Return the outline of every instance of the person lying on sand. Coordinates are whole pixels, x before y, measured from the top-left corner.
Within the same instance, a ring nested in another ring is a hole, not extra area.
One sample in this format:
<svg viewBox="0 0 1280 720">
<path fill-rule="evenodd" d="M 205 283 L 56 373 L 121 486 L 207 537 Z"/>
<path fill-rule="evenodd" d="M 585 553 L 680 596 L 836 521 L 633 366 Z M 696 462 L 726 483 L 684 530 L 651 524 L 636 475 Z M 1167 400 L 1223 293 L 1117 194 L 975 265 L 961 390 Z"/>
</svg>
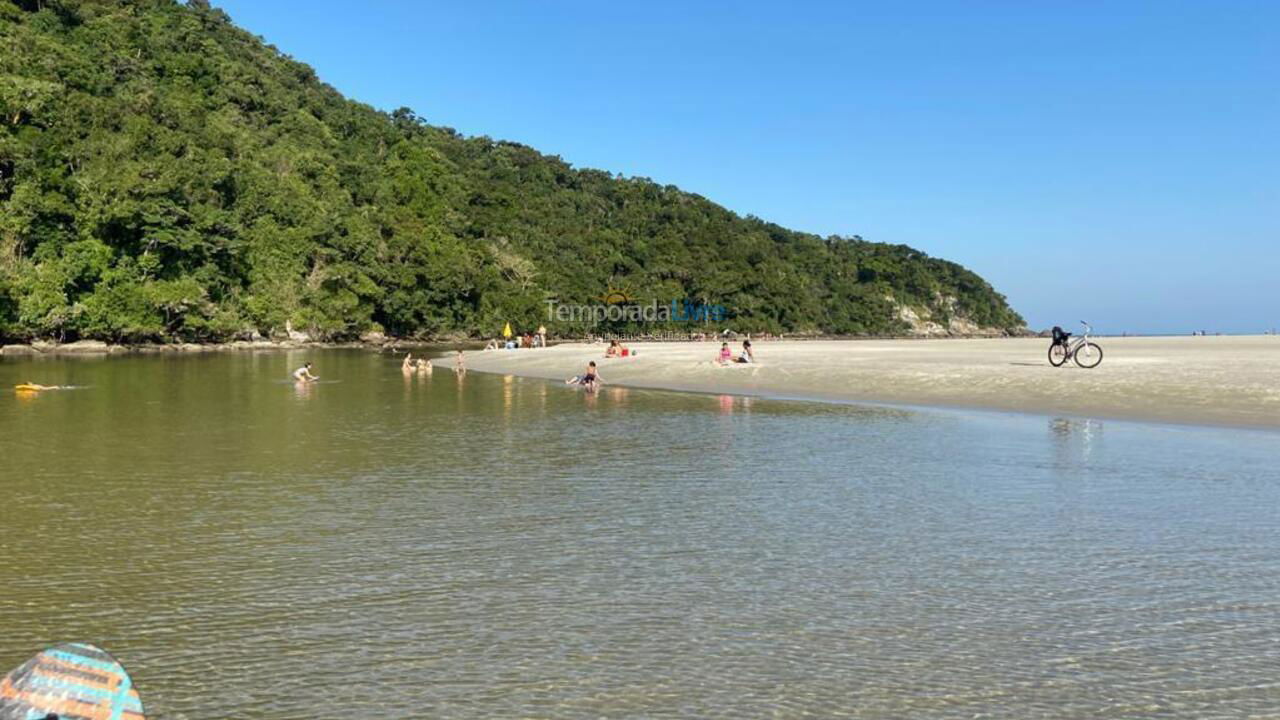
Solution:
<svg viewBox="0 0 1280 720">
<path fill-rule="evenodd" d="M 584 374 L 571 378 L 565 381 L 566 384 L 576 384 L 586 386 L 587 389 L 593 391 L 598 390 L 603 381 L 598 371 L 595 361 L 590 361 Z"/>
<path fill-rule="evenodd" d="M 293 378 L 299 382 L 309 382 L 319 380 L 318 376 L 313 375 L 310 371 L 313 365 L 311 362 L 307 362 L 301 367 L 296 370 L 292 373 Z"/>
<path fill-rule="evenodd" d="M 750 340 L 744 340 L 743 344 L 742 353 L 735 361 L 737 363 L 749 364 L 754 362 L 754 357 Z"/>
</svg>

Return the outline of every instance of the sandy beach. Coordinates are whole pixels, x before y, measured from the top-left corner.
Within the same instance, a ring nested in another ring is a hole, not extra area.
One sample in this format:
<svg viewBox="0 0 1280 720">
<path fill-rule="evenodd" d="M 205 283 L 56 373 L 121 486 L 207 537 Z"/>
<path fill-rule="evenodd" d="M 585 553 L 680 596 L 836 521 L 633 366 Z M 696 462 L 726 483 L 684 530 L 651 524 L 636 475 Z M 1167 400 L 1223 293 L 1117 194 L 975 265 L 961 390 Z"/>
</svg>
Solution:
<svg viewBox="0 0 1280 720">
<path fill-rule="evenodd" d="M 1192 424 L 1280 428 L 1280 336 L 1149 337 L 1098 338 L 1106 359 L 1096 369 L 1084 370 L 1071 363 L 1056 369 L 1047 362 L 1048 339 L 1020 339 L 816 341 L 755 341 L 756 365 L 722 367 L 712 362 L 720 343 L 634 343 L 635 357 L 604 359 L 604 345 L 566 344 L 535 350 L 466 352 L 468 370 L 561 380 L 580 373 L 588 361 L 596 360 L 607 385 L 846 402 L 959 407 Z M 451 367 L 452 357 L 438 364 Z M 736 355 L 741 343 L 731 343 Z"/>
</svg>

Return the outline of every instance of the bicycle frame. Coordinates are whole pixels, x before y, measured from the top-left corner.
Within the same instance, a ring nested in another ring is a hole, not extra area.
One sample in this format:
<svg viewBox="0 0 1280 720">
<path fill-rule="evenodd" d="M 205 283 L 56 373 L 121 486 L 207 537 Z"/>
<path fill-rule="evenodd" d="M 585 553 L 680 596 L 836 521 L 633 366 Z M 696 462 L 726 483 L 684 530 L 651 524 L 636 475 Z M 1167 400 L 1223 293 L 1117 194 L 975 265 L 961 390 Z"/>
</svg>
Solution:
<svg viewBox="0 0 1280 720">
<path fill-rule="evenodd" d="M 1084 327 L 1084 331 L 1082 335 L 1068 342 L 1066 348 L 1066 359 L 1071 359 L 1079 348 L 1089 342 L 1090 337 L 1091 327 L 1082 321 L 1081 323 Z"/>
</svg>

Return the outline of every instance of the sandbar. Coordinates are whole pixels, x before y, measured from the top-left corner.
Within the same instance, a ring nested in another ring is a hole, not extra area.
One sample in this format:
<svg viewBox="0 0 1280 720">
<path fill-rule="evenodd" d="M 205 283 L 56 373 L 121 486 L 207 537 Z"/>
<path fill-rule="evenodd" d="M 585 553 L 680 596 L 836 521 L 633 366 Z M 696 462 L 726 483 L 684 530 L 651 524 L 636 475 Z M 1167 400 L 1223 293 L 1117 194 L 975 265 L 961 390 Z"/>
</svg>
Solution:
<svg viewBox="0 0 1280 720">
<path fill-rule="evenodd" d="M 1280 335 L 1095 338 L 1106 354 L 1097 368 L 1052 367 L 1047 360 L 1048 340 L 1036 338 L 796 341 L 753 341 L 757 365 L 722 367 L 713 362 L 720 342 L 632 343 L 634 357 L 605 359 L 602 344 L 574 343 L 535 349 L 466 352 L 468 370 L 561 380 L 581 372 L 588 361 L 595 360 L 607 385 L 827 401 L 917 406 L 942 406 L 1173 423 L 1280 429 Z M 451 356 L 438 362 L 449 368 Z M 730 342 L 736 355 L 741 342 Z"/>
</svg>

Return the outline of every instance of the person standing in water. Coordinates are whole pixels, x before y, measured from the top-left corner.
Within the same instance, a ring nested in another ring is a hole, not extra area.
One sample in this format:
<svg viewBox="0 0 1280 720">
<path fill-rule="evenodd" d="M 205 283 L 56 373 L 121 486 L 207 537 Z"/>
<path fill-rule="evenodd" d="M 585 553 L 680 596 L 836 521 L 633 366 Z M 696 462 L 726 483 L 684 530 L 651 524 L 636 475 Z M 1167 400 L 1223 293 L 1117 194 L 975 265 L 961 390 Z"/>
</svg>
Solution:
<svg viewBox="0 0 1280 720">
<path fill-rule="evenodd" d="M 457 350 L 454 369 L 455 373 L 460 375 L 466 373 L 464 354 L 462 350 Z"/>
<path fill-rule="evenodd" d="M 313 365 L 311 362 L 307 362 L 301 367 L 296 370 L 292 373 L 294 379 L 299 382 L 310 382 L 318 380 L 318 376 L 313 375 L 310 371 Z"/>
<path fill-rule="evenodd" d="M 402 371 L 407 374 L 413 372 L 416 366 L 411 353 L 407 353 L 402 365 Z"/>
</svg>

